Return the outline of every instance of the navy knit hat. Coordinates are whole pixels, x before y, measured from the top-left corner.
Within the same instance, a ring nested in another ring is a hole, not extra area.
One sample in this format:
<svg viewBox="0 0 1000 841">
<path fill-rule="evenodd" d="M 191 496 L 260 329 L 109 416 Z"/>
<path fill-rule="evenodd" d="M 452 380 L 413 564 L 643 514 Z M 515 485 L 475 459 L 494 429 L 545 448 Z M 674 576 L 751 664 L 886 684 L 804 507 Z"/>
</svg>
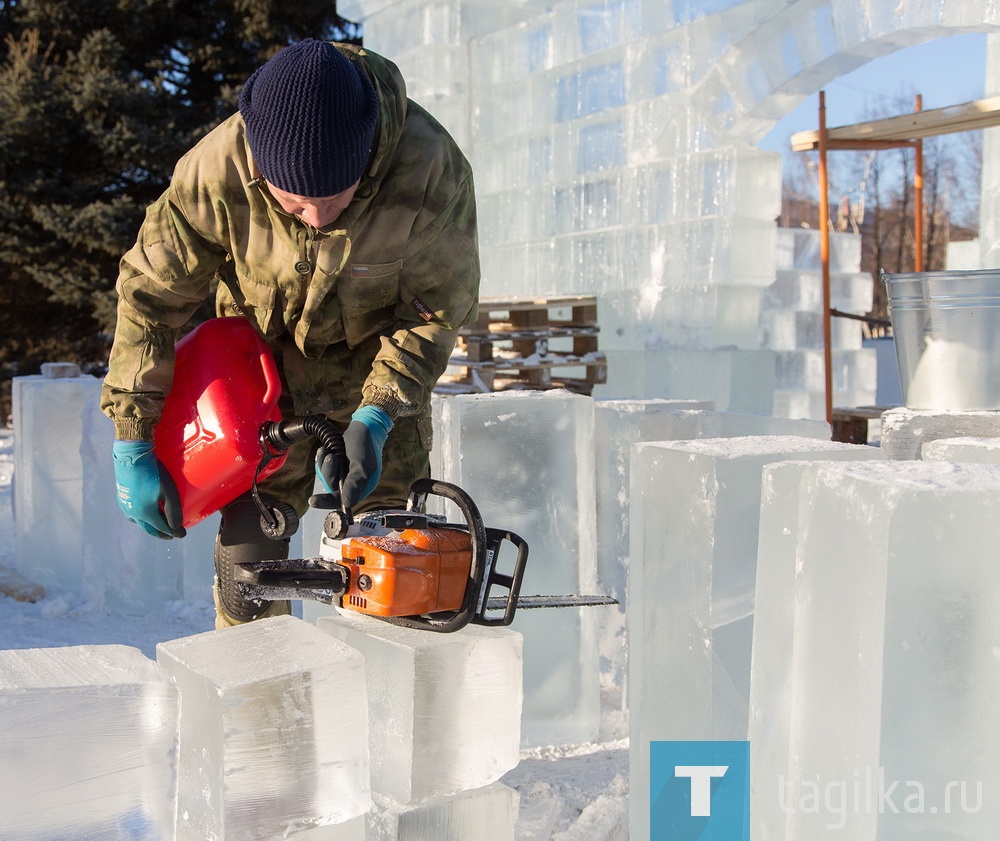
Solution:
<svg viewBox="0 0 1000 841">
<path fill-rule="evenodd" d="M 356 66 L 330 42 L 307 39 L 282 50 L 254 72 L 243 87 L 239 99 L 239 108 L 245 122 L 247 139 L 256 165 L 265 180 L 282 190 L 302 197 L 327 197 L 340 193 L 359 180 L 369 159 L 378 117 L 378 99 L 374 88 L 363 69 Z"/>
</svg>

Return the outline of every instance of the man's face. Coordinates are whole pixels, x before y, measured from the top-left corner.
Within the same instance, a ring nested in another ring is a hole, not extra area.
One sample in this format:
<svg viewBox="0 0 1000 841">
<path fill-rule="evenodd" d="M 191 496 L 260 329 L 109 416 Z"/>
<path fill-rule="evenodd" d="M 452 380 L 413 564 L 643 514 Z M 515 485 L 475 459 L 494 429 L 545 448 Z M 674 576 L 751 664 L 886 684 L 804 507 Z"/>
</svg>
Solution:
<svg viewBox="0 0 1000 841">
<path fill-rule="evenodd" d="M 298 196 L 284 191 L 265 181 L 269 191 L 284 211 L 298 217 L 308 224 L 320 229 L 335 220 L 350 203 L 359 185 L 360 180 L 341 192 L 332 196 L 316 198 Z"/>
</svg>

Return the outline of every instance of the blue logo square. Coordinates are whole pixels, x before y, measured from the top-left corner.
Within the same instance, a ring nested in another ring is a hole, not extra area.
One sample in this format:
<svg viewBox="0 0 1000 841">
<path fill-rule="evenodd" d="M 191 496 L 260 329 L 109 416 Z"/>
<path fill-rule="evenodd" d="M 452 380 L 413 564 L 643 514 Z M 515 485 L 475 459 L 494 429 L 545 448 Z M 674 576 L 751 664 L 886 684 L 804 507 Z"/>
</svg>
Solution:
<svg viewBox="0 0 1000 841">
<path fill-rule="evenodd" d="M 750 780 L 749 775 L 749 741 L 655 741 L 650 743 L 650 841 L 749 841 Z"/>
</svg>

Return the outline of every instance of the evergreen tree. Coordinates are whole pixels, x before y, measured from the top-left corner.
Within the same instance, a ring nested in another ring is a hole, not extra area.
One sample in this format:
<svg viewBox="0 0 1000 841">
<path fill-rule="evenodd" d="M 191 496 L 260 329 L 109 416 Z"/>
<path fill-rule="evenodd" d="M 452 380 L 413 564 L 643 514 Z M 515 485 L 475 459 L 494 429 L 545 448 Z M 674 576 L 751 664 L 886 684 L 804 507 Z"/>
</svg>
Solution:
<svg viewBox="0 0 1000 841">
<path fill-rule="evenodd" d="M 118 260 L 134 241 L 146 207 L 164 190 L 176 160 L 209 130 L 235 111 L 240 86 L 254 69 L 288 43 L 310 36 L 360 42 L 359 28 L 338 16 L 331 0 L 83 0 L 0 0 L 0 274 L 5 306 L 0 307 L 0 364 L 18 363 L 21 374 L 30 372 L 46 359 L 90 363 L 106 360 L 108 338 L 113 326 Z"/>
</svg>

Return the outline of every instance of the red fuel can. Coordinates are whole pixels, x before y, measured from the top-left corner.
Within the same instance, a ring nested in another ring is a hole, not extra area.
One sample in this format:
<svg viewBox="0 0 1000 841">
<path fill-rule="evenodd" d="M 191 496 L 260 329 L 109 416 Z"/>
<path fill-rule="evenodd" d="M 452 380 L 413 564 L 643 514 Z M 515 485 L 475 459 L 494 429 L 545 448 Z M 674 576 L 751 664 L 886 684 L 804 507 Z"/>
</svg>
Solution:
<svg viewBox="0 0 1000 841">
<path fill-rule="evenodd" d="M 177 343 L 175 377 L 154 435 L 155 452 L 176 483 L 180 497 L 185 528 L 199 522 L 250 489 L 262 454 L 259 433 L 264 422 L 281 420 L 278 404 L 282 389 L 279 373 L 269 347 L 247 320 L 241 317 L 218 317 L 202 323 Z M 258 478 L 272 474 L 285 460 L 284 453 L 271 461 Z"/>
</svg>

